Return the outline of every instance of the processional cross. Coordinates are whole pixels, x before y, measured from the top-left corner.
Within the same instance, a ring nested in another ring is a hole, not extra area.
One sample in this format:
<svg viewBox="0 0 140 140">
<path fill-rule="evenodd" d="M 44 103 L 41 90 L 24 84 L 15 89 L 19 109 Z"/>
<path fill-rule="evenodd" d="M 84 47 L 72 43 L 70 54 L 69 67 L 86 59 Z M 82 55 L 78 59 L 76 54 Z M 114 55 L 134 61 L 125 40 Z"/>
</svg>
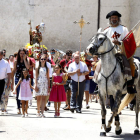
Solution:
<svg viewBox="0 0 140 140">
<path fill-rule="evenodd" d="M 82 28 L 83 28 L 85 24 L 90 24 L 90 22 L 86 22 L 85 23 L 84 18 L 82 14 L 80 21 L 79 22 L 75 21 L 74 22 L 76 25 L 78 23 L 81 29 L 80 34 L 80 53 L 81 51 L 81 47 L 82 35 Z"/>
<path fill-rule="evenodd" d="M 90 22 L 86 22 L 85 23 L 84 18 L 82 14 L 80 21 L 79 22 L 75 21 L 73 23 L 77 24 L 78 23 L 81 29 L 80 34 L 80 46 L 79 53 L 81 52 L 81 48 L 82 36 L 82 28 L 83 28 L 85 24 L 90 24 Z M 78 95 L 79 93 L 79 75 L 78 77 Z M 80 62 L 78 67 L 79 67 L 80 70 Z M 80 55 L 79 54 L 79 59 L 80 59 Z"/>
</svg>

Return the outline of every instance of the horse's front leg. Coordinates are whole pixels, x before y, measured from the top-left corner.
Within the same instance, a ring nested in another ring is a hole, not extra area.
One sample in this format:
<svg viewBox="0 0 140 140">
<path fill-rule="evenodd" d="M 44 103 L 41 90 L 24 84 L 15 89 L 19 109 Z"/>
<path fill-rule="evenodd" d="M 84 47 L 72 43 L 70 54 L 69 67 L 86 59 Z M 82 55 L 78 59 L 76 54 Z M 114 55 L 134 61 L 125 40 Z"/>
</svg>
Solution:
<svg viewBox="0 0 140 140">
<path fill-rule="evenodd" d="M 99 95 L 101 107 L 102 123 L 100 135 L 101 136 L 106 136 L 106 115 L 105 102 L 105 94 L 103 94 L 100 92 L 99 91 Z M 104 130 L 103 131 L 103 129 L 104 129 Z"/>
<path fill-rule="evenodd" d="M 117 135 L 121 134 L 122 130 L 120 126 L 119 117 L 117 114 L 119 106 L 120 106 L 122 93 L 120 90 L 117 90 L 115 98 L 113 107 L 112 111 L 112 115 L 109 121 L 108 122 L 107 129 L 106 127 L 106 132 L 109 132 L 111 129 L 111 125 L 114 117 L 115 117 L 115 121 L 116 129 L 115 130 Z"/>
</svg>

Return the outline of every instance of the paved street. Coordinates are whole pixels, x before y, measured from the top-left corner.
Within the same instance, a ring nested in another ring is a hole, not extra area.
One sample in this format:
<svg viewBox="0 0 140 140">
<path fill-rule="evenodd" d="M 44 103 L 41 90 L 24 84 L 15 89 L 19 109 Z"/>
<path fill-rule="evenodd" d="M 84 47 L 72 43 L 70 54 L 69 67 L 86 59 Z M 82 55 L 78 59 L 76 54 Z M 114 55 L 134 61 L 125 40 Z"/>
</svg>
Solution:
<svg viewBox="0 0 140 140">
<path fill-rule="evenodd" d="M 119 136 L 115 136 L 115 130 L 114 123 L 113 121 L 112 129 L 110 133 L 109 134 L 108 132 L 106 137 L 99 137 L 101 125 L 100 106 L 100 105 L 94 102 L 90 103 L 90 109 L 85 109 L 85 102 L 83 102 L 83 110 L 82 114 L 73 113 L 75 114 L 73 114 L 69 111 L 65 111 L 61 108 L 61 117 L 59 118 L 54 118 L 54 111 L 53 104 L 51 104 L 50 110 L 45 113 L 46 118 L 37 118 L 36 115 L 36 102 L 37 101 L 33 100 L 33 106 L 29 108 L 28 113 L 29 111 L 29 115 L 28 118 L 22 118 L 21 115 L 17 115 L 16 112 L 17 112 L 16 107 L 16 101 L 14 97 L 10 97 L 8 106 L 8 110 L 9 114 L 7 116 L 3 115 L 0 115 L 0 140 L 45 140 L 43 139 L 52 140 L 98 140 L 96 139 L 110 140 L 114 139 L 119 140 L 140 140 L 140 135 L 136 136 L 133 135 L 133 131 L 135 124 L 135 112 L 128 109 L 126 109 L 122 111 L 122 115 L 120 117 L 121 121 L 120 121 L 122 128 L 123 133 Z M 108 108 L 107 113 L 107 119 L 108 121 L 110 115 L 110 111 Z M 62 107 L 65 105 L 63 104 L 60 106 Z"/>
</svg>

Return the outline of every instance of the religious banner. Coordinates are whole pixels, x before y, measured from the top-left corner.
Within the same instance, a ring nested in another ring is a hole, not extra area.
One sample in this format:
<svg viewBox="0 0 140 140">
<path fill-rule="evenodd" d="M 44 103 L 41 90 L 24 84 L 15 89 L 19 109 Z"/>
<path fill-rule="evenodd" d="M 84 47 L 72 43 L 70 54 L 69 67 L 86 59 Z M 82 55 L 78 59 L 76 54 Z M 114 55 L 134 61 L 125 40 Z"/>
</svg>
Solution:
<svg viewBox="0 0 140 140">
<path fill-rule="evenodd" d="M 140 20 L 132 29 L 123 40 L 123 43 L 125 52 L 127 59 L 129 59 L 133 56 L 135 52 L 137 47 L 140 47 Z"/>
</svg>

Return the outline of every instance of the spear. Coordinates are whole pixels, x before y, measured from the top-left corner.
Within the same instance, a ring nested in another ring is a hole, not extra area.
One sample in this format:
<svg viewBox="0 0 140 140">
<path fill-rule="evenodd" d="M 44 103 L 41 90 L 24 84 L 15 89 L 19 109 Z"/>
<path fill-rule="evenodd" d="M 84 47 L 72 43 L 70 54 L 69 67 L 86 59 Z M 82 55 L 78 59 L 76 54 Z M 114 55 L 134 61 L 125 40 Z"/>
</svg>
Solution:
<svg viewBox="0 0 140 140">
<path fill-rule="evenodd" d="M 80 41 L 80 45 L 79 54 L 81 52 L 81 48 L 82 36 L 82 30 L 85 24 L 90 24 L 90 22 L 86 22 L 85 23 L 84 18 L 82 14 L 80 21 L 79 22 L 75 21 L 74 22 L 76 25 L 78 23 L 81 29 L 80 34 L 80 39 L 79 43 Z M 79 93 L 79 75 L 78 77 L 78 95 Z M 78 66 L 80 70 L 80 61 L 79 63 L 79 66 Z M 79 61 L 80 59 L 80 54 L 79 56 Z"/>
</svg>

